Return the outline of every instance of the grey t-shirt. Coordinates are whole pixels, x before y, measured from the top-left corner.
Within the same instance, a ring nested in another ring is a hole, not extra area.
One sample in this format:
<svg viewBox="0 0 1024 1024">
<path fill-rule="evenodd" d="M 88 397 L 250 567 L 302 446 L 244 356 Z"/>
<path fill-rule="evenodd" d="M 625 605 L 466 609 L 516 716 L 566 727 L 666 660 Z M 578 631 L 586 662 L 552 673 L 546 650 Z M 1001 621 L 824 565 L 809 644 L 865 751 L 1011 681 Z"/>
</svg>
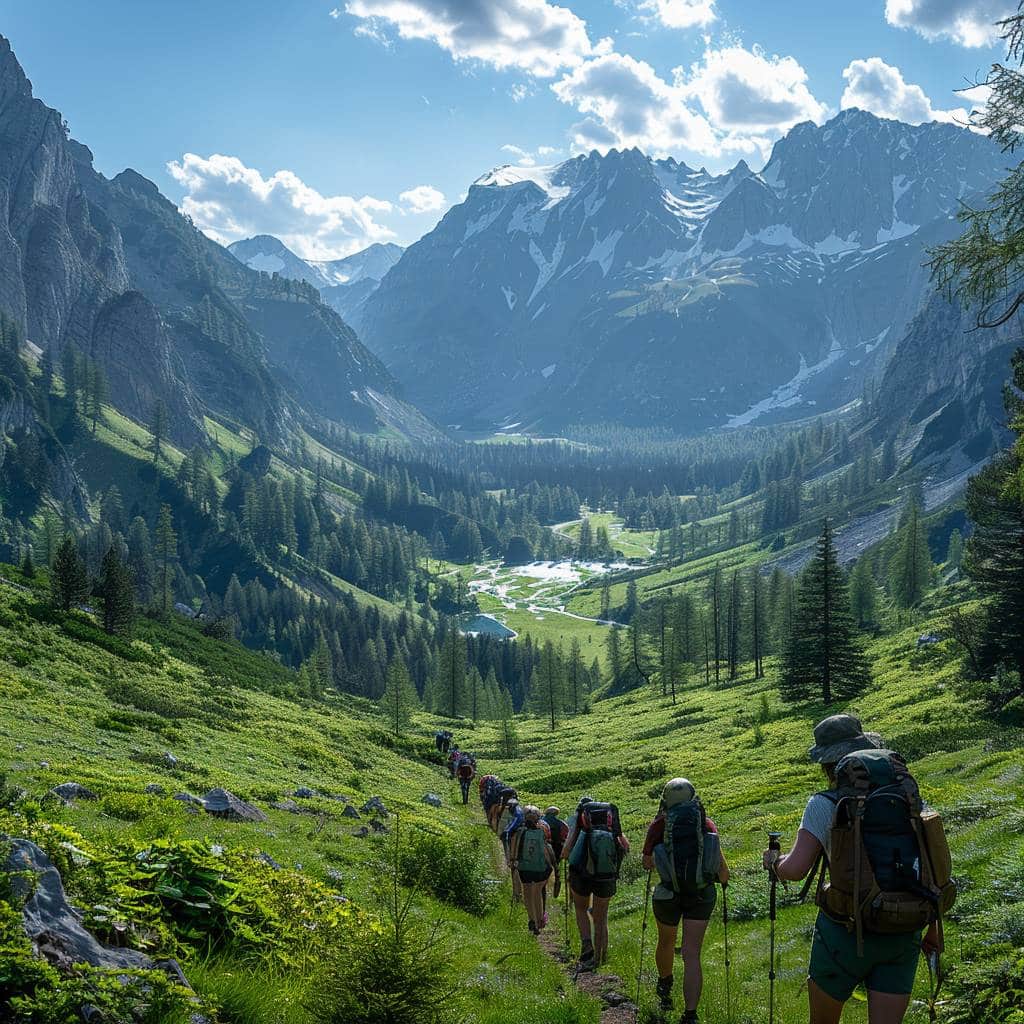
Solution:
<svg viewBox="0 0 1024 1024">
<path fill-rule="evenodd" d="M 808 801 L 801 821 L 800 828 L 806 830 L 818 840 L 824 850 L 826 857 L 830 857 L 830 841 L 832 821 L 836 806 L 834 802 L 820 793 L 816 793 Z"/>
</svg>

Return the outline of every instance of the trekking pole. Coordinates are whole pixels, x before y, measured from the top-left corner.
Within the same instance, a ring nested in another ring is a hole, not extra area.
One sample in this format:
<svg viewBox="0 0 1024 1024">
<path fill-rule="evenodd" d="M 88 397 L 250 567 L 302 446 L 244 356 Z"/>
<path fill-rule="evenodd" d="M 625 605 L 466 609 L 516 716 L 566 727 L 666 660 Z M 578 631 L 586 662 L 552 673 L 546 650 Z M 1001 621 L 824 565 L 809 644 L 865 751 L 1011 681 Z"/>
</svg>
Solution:
<svg viewBox="0 0 1024 1024">
<path fill-rule="evenodd" d="M 647 872 L 644 900 L 644 911 L 642 919 L 642 924 L 637 981 L 636 998 L 635 1003 L 639 1009 L 642 982 L 643 966 L 643 959 L 648 916 L 648 912 L 650 904 L 650 893 L 653 868 Z"/>
<path fill-rule="evenodd" d="M 770 880 L 770 906 L 769 910 L 770 926 L 770 947 L 769 982 L 770 987 L 769 1000 L 769 1024 L 774 1024 L 775 1012 L 775 1001 L 774 997 L 776 973 L 775 968 L 776 934 L 777 899 L 777 888 L 778 878 L 773 864 L 769 872 Z M 781 851 L 780 841 L 782 833 L 778 832 L 769 832 L 769 850 L 777 853 Z"/>
<path fill-rule="evenodd" d="M 567 960 L 569 955 L 569 912 L 570 902 L 568 873 L 566 869 L 564 881 L 564 901 L 563 918 L 564 940 L 564 952 Z M 562 871 L 561 864 L 558 871 Z"/>
<path fill-rule="evenodd" d="M 731 997 L 730 972 L 730 954 L 728 934 L 728 925 L 727 882 L 722 882 L 722 902 L 724 937 L 724 957 L 727 1003 L 727 1024 L 732 1024 Z"/>
<path fill-rule="evenodd" d="M 928 1009 L 930 1022 L 935 1022 L 937 1018 L 938 999 L 944 979 L 941 966 L 940 954 L 935 951 L 926 956 L 929 974 L 929 1004 Z"/>
</svg>

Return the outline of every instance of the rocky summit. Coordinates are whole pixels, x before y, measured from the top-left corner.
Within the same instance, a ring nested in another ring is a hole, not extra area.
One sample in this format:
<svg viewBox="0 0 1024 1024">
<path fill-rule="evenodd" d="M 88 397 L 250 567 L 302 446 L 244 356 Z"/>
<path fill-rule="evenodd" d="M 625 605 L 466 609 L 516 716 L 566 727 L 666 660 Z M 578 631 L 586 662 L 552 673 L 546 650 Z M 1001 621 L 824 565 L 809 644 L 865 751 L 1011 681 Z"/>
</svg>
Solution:
<svg viewBox="0 0 1024 1024">
<path fill-rule="evenodd" d="M 655 160 L 634 149 L 582 155 L 551 168 L 506 166 L 482 176 L 431 233 L 409 248 L 353 317 L 356 328 L 406 388 L 409 397 L 447 424 L 487 428 L 514 423 L 550 431 L 570 424 L 607 422 L 690 430 L 798 418 L 844 405 L 887 363 L 929 287 L 923 248 L 953 236 L 959 203 L 992 188 L 1006 160 L 987 139 L 949 124 L 908 125 L 849 109 L 822 126 L 799 124 L 777 143 L 766 166 L 756 174 L 744 163 L 717 177 L 671 159 Z"/>
</svg>

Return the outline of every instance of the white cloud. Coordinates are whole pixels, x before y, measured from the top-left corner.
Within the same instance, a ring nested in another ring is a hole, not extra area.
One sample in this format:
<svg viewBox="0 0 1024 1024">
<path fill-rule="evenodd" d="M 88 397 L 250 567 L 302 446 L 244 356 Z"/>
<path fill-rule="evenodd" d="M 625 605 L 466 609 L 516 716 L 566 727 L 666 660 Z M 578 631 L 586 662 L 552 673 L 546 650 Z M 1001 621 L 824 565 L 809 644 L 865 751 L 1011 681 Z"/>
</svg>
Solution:
<svg viewBox="0 0 1024 1024">
<path fill-rule="evenodd" d="M 993 45 L 1001 35 L 996 22 L 1016 12 L 1017 4 L 1012 0 L 886 0 L 885 14 L 887 22 L 893 26 L 912 29 L 925 38 L 931 40 L 947 38 L 965 47 L 975 48 Z"/>
<path fill-rule="evenodd" d="M 706 26 L 716 19 L 715 0 L 646 0 L 641 5 L 641 10 L 650 11 L 666 27 L 683 29 Z"/>
<path fill-rule="evenodd" d="M 537 154 L 541 157 L 546 157 L 556 155 L 561 151 L 558 148 L 549 146 L 542 146 L 537 147 Z"/>
<path fill-rule="evenodd" d="M 883 117 L 915 124 L 932 121 L 941 121 L 966 124 L 970 116 L 965 109 L 939 110 L 934 108 L 929 97 L 920 86 L 905 81 L 899 68 L 887 64 L 880 57 L 852 60 L 842 73 L 847 84 L 840 101 L 841 109 L 857 107 Z"/>
<path fill-rule="evenodd" d="M 514 102 L 518 103 L 524 100 L 530 93 L 530 88 L 524 83 L 515 83 L 508 92 Z"/>
<path fill-rule="evenodd" d="M 444 208 L 446 201 L 444 193 L 432 186 L 426 185 L 420 185 L 399 194 L 399 199 L 407 211 L 414 214 L 424 214 L 438 211 Z"/>
<path fill-rule="evenodd" d="M 192 218 L 197 227 L 220 242 L 227 243 L 259 233 L 274 234 L 301 257 L 323 259 L 336 258 L 353 253 L 373 243 L 394 237 L 394 232 L 377 221 L 377 215 L 393 213 L 392 203 L 371 197 L 324 196 L 287 170 L 280 170 L 267 179 L 235 157 L 215 154 L 205 158 L 188 152 L 179 160 L 168 163 L 168 171 L 186 192 L 180 208 Z"/>
<path fill-rule="evenodd" d="M 675 70 L 676 79 L 690 97 L 696 98 L 714 126 L 724 131 L 782 134 L 799 121 L 823 121 L 828 109 L 813 96 L 807 86 L 807 72 L 793 57 L 769 55 L 756 46 L 749 50 L 739 45 L 731 45 L 717 50 L 707 49 L 701 61 L 692 65 L 688 73 L 680 69 Z"/>
<path fill-rule="evenodd" d="M 511 144 L 505 144 L 501 146 L 501 151 L 507 153 L 516 158 L 517 162 L 522 166 L 534 166 L 536 162 L 534 155 L 518 146 Z"/>
<path fill-rule="evenodd" d="M 518 69 L 538 77 L 552 77 L 561 69 L 574 67 L 590 56 L 608 51 L 612 45 L 608 39 L 593 45 L 589 37 L 585 21 L 568 8 L 542 0 L 347 0 L 344 6 L 345 13 L 362 20 L 359 30 L 378 34 L 385 25 L 397 31 L 402 39 L 430 40 L 449 53 L 456 61 L 477 60 L 499 69 Z"/>
<path fill-rule="evenodd" d="M 649 64 L 616 52 L 587 62 L 552 86 L 555 95 L 588 116 L 572 128 L 575 149 L 637 146 L 655 154 L 685 151 L 710 159 L 737 154 L 768 156 L 772 142 L 800 120 L 823 121 L 828 109 L 809 92 L 805 69 L 791 57 L 779 57 L 735 45 L 709 51 L 689 69 L 676 68 L 671 82 L 662 79 Z"/>
</svg>

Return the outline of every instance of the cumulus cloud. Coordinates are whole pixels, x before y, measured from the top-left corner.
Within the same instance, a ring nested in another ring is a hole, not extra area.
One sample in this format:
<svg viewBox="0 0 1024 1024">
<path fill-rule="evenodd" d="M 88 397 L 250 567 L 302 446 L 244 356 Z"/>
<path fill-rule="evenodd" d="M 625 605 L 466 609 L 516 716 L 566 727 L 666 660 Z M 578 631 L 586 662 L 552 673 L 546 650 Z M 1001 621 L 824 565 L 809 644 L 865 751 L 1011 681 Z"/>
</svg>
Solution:
<svg viewBox="0 0 1024 1024">
<path fill-rule="evenodd" d="M 645 0 L 640 9 L 644 11 L 649 11 L 666 27 L 683 29 L 705 26 L 716 20 L 715 0 Z"/>
<path fill-rule="evenodd" d="M 274 234 L 302 258 L 333 259 L 356 252 L 370 244 L 394 237 L 394 232 L 376 220 L 377 216 L 394 212 L 392 203 L 371 197 L 324 196 L 288 170 L 280 170 L 267 179 L 235 157 L 216 154 L 206 157 L 187 152 L 179 161 L 170 161 L 168 171 L 186 190 L 181 208 L 203 232 L 224 244 L 259 233 Z"/>
<path fill-rule="evenodd" d="M 535 166 L 536 160 L 532 153 L 514 144 L 505 144 L 501 146 L 501 151 L 513 156 L 521 166 Z"/>
<path fill-rule="evenodd" d="M 647 63 L 615 52 L 586 62 L 552 86 L 557 97 L 588 116 L 571 129 L 575 149 L 636 146 L 657 154 L 687 151 L 709 158 L 738 154 L 767 156 L 773 141 L 800 120 L 823 120 L 828 110 L 808 91 L 806 71 L 793 58 L 767 55 L 757 48 L 750 50 L 734 45 L 717 50 L 707 49 L 702 59 L 687 69 L 677 68 L 668 82 Z"/>
<path fill-rule="evenodd" d="M 1016 12 L 1017 6 L 1015 0 L 886 0 L 885 14 L 887 22 L 893 26 L 912 29 L 925 38 L 931 40 L 947 38 L 965 47 L 975 48 L 993 45 L 999 37 L 999 30 L 994 23 Z"/>
<path fill-rule="evenodd" d="M 970 116 L 965 109 L 940 110 L 933 107 L 930 99 L 920 86 L 906 82 L 899 68 L 889 65 L 878 57 L 852 60 L 842 73 L 847 84 L 840 101 L 841 109 L 855 107 L 869 111 L 879 116 L 916 124 L 933 121 L 941 121 L 966 124 Z"/>
<path fill-rule="evenodd" d="M 398 32 L 400 38 L 428 40 L 447 51 L 456 61 L 477 60 L 499 69 L 517 69 L 538 77 L 552 77 L 562 69 L 574 67 L 590 56 L 610 50 L 611 41 L 591 42 L 585 21 L 568 8 L 542 0 L 348 0 L 343 7 L 346 13 L 361 20 L 359 31 L 377 33 L 385 26 Z"/>
<path fill-rule="evenodd" d="M 406 211 L 415 214 L 424 214 L 438 211 L 444 208 L 446 201 L 444 193 L 431 185 L 420 185 L 399 194 L 399 199 Z"/>
</svg>

